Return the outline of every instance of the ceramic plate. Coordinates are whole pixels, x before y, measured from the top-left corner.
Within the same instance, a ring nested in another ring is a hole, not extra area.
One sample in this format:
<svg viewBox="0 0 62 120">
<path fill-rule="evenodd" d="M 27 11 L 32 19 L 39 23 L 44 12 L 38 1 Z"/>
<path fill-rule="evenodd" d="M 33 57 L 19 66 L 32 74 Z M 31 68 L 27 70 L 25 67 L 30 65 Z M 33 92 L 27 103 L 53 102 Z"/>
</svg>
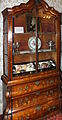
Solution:
<svg viewBox="0 0 62 120">
<path fill-rule="evenodd" d="M 28 41 L 28 45 L 31 50 L 36 50 L 36 37 L 34 36 L 32 37 L 30 37 Z M 41 41 L 38 37 L 38 49 L 40 49 L 41 45 Z"/>
</svg>

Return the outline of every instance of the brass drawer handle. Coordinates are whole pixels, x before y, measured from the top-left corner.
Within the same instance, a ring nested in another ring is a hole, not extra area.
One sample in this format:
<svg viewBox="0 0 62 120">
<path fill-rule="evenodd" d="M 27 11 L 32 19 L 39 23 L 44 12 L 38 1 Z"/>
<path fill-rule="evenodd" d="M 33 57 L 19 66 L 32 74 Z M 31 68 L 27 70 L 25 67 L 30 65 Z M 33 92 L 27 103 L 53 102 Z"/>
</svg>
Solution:
<svg viewBox="0 0 62 120">
<path fill-rule="evenodd" d="M 50 93 L 52 95 L 53 94 L 53 90 L 50 90 L 50 92 L 47 91 L 46 93 L 47 97 Z"/>
<path fill-rule="evenodd" d="M 50 91 L 51 96 L 54 92 L 53 90 L 50 90 Z"/>
<path fill-rule="evenodd" d="M 47 90 L 46 94 L 48 97 L 49 92 Z"/>
<path fill-rule="evenodd" d="M 39 111 L 41 110 L 41 106 L 39 104 L 37 107 L 36 105 L 36 110 Z"/>
<path fill-rule="evenodd" d="M 25 100 L 28 105 L 28 97 L 25 97 Z"/>
<path fill-rule="evenodd" d="M 24 120 L 23 116 L 21 116 L 21 120 Z"/>
<path fill-rule="evenodd" d="M 54 82 L 54 80 L 50 80 L 50 83 L 53 84 Z"/>
<path fill-rule="evenodd" d="M 19 91 L 22 92 L 22 88 L 19 88 Z"/>
<path fill-rule="evenodd" d="M 47 115 L 43 116 L 45 117 L 41 117 L 41 120 L 47 120 Z"/>
<path fill-rule="evenodd" d="M 29 120 L 30 119 L 28 115 L 26 118 L 26 120 Z"/>
<path fill-rule="evenodd" d="M 36 93 L 37 97 L 40 93 L 40 91 L 37 91 Z"/>
<path fill-rule="evenodd" d="M 40 83 L 39 81 L 36 81 L 35 84 L 36 85 L 38 86 Z"/>
<path fill-rule="evenodd" d="M 56 106 L 53 106 L 52 108 L 53 110 L 56 109 Z"/>
<path fill-rule="evenodd" d="M 51 110 L 55 110 L 56 108 L 56 106 L 52 106 L 51 109 L 49 106 L 48 110 L 50 113 Z"/>
<path fill-rule="evenodd" d="M 50 106 L 48 109 L 49 113 L 51 110 Z"/>
<path fill-rule="evenodd" d="M 22 104 L 23 103 L 23 99 L 19 100 L 19 103 Z"/>
<path fill-rule="evenodd" d="M 44 117 L 41 117 L 41 120 L 44 120 Z"/>
<path fill-rule="evenodd" d="M 48 84 L 49 82 L 47 79 L 46 83 Z"/>
<path fill-rule="evenodd" d="M 27 89 L 29 88 L 26 84 L 25 89 L 25 90 L 29 90 Z"/>
</svg>

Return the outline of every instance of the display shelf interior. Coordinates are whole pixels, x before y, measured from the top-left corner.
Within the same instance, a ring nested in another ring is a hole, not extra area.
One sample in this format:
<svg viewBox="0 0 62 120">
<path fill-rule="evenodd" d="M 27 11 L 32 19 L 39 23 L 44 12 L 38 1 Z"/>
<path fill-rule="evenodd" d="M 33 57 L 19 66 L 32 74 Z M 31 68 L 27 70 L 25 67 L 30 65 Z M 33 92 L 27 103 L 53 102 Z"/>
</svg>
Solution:
<svg viewBox="0 0 62 120">
<path fill-rule="evenodd" d="M 36 72 L 36 62 L 34 61 L 32 62 L 31 62 L 15 65 L 17 64 L 13 65 L 13 76 L 18 75 L 22 75 L 31 74 Z M 50 70 L 52 70 L 56 69 L 56 65 L 54 61 L 50 59 L 51 60 L 48 60 L 38 61 L 38 72 Z"/>
<path fill-rule="evenodd" d="M 24 54 L 28 54 L 37 52 L 33 50 L 31 51 L 22 51 L 14 52 L 13 55 Z M 56 51 L 55 47 L 54 49 L 44 49 L 38 50 L 39 54 L 41 52 L 56 52 Z"/>
</svg>

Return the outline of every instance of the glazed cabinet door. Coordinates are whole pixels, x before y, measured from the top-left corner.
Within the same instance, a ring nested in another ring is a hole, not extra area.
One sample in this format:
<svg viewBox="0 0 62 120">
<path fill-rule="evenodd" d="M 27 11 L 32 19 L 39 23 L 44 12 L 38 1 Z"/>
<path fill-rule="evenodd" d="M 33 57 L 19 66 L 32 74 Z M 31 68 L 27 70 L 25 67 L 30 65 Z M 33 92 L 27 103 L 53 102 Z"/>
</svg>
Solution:
<svg viewBox="0 0 62 120">
<path fill-rule="evenodd" d="M 31 74 L 39 72 L 51 70 L 56 69 L 58 69 L 59 65 L 59 58 L 58 60 L 59 54 L 59 50 L 57 50 L 59 45 L 58 43 L 59 39 L 59 28 L 57 27 L 58 25 L 58 18 L 50 13 L 49 12 L 45 12 L 42 7 L 34 6 L 36 7 L 32 7 L 32 9 L 28 12 L 20 14 L 17 14 L 13 16 L 13 73 L 12 71 L 13 77 L 16 76 L 22 75 Z M 58 28 L 58 33 L 57 31 Z"/>
</svg>

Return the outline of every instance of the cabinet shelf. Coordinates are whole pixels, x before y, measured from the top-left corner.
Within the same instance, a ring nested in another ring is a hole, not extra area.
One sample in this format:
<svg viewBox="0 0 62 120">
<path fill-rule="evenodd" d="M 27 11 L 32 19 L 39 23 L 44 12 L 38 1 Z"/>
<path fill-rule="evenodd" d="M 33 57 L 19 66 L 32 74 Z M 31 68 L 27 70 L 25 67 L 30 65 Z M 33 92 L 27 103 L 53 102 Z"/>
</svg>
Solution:
<svg viewBox="0 0 62 120">
<path fill-rule="evenodd" d="M 56 52 L 56 51 L 55 47 L 54 49 L 42 49 L 37 52 Z"/>
<path fill-rule="evenodd" d="M 33 31 L 29 32 L 21 33 L 13 33 L 13 35 L 21 35 L 19 34 L 23 35 L 30 34 L 35 34 L 35 32 L 31 32 Z M 56 34 L 56 32 L 38 32 L 38 34 L 43 35 L 43 34 L 45 35 L 49 34 L 48 35 L 52 34 Z"/>
<path fill-rule="evenodd" d="M 27 71 L 20 71 L 20 73 L 13 73 L 13 77 L 15 76 L 26 75 L 28 74 L 32 74 L 36 73 L 36 69 L 33 70 L 29 71 L 31 70 Z M 40 69 L 42 68 L 38 69 L 38 73 L 41 72 L 52 70 L 56 69 L 56 65 L 55 67 L 51 66 L 52 67 L 48 68 Z"/>
<path fill-rule="evenodd" d="M 14 55 L 23 54 L 30 54 L 31 52 L 31 54 L 36 52 L 33 50 L 31 51 L 22 51 L 14 52 L 13 56 Z M 44 49 L 38 50 L 38 53 L 43 52 L 56 52 L 56 51 L 55 47 L 54 49 Z"/>
</svg>

